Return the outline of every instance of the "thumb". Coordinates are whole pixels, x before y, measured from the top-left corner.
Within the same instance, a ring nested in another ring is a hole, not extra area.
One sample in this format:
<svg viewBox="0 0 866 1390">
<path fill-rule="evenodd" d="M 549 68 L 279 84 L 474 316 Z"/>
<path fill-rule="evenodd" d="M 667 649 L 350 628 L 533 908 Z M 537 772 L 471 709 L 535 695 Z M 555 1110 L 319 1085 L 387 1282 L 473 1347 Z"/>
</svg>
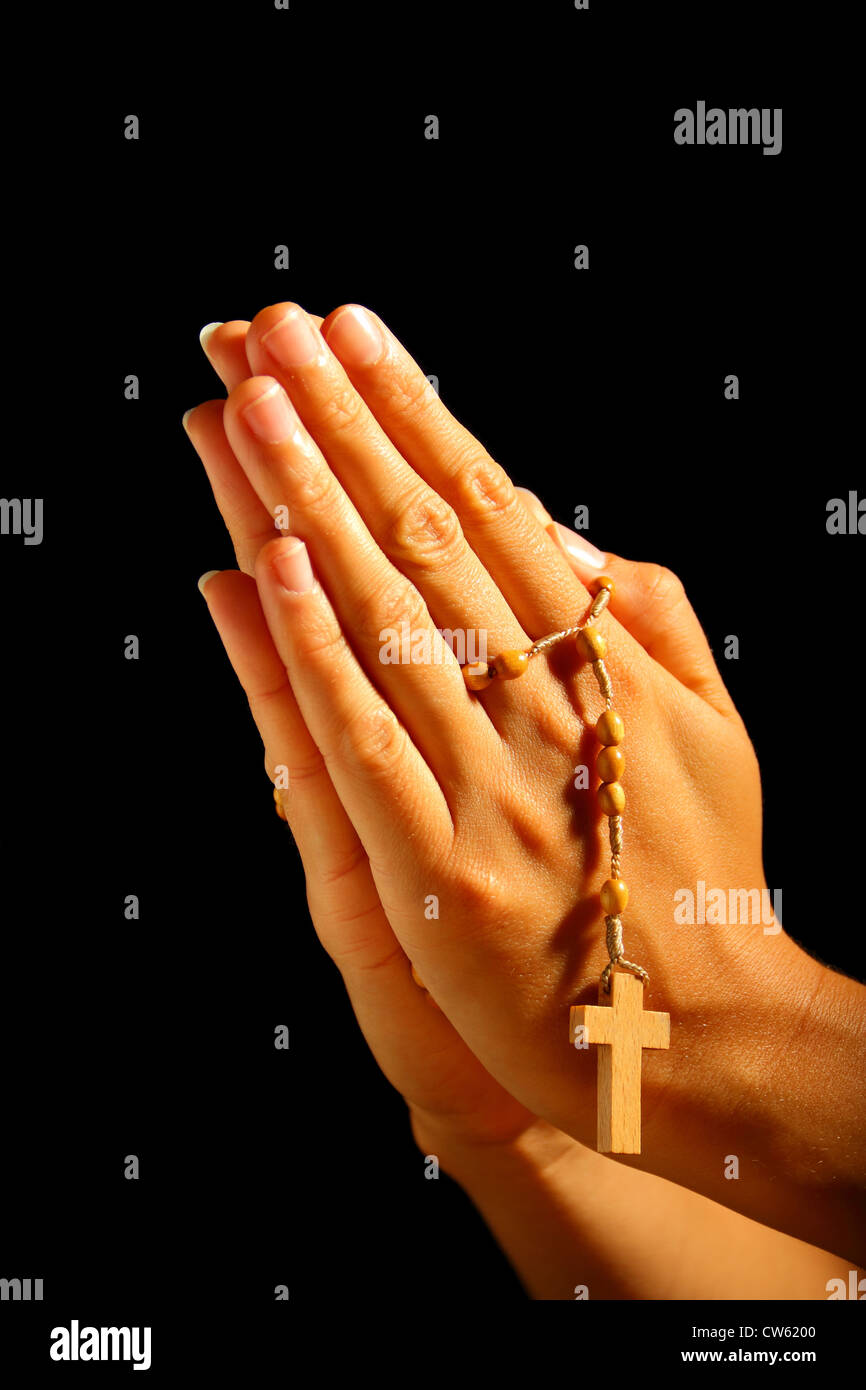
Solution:
<svg viewBox="0 0 866 1390">
<path fill-rule="evenodd" d="M 653 658 L 683 684 L 724 715 L 736 715 L 736 710 L 716 665 L 707 639 L 678 576 L 662 564 L 630 561 L 612 554 L 598 551 L 579 534 L 552 519 L 537 497 L 525 489 L 519 489 L 525 503 L 567 557 L 576 575 L 587 585 L 604 572 L 615 582 L 609 610 Z"/>
</svg>

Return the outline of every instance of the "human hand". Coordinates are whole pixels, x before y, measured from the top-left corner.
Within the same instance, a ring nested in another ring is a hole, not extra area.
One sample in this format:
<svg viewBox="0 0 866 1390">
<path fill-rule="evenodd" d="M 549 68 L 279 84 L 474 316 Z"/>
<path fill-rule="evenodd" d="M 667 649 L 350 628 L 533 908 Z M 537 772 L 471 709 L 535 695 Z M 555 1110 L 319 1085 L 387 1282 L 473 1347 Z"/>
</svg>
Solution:
<svg viewBox="0 0 866 1390">
<path fill-rule="evenodd" d="M 590 793 L 568 795 L 574 763 L 591 759 L 592 742 L 577 720 L 592 724 L 599 707 L 591 676 L 562 648 L 522 681 L 492 689 L 475 702 L 446 649 L 441 664 L 388 666 L 379 662 L 379 632 L 407 620 L 440 652 L 433 627 L 488 629 L 492 654 L 578 621 L 589 599 L 553 542 L 519 503 L 503 473 L 452 418 L 392 336 L 385 334 L 385 361 L 352 367 L 341 329 L 356 316 L 345 308 L 332 315 L 317 336 L 309 365 L 279 365 L 263 340 L 288 306 L 274 306 L 256 317 L 244 344 L 250 367 L 270 375 L 234 385 L 225 412 L 226 436 L 267 519 L 287 505 L 293 533 L 306 540 L 325 588 L 305 588 L 304 547 L 272 540 L 257 557 L 256 572 L 263 610 L 304 717 L 362 845 L 392 932 L 474 1054 L 517 1102 L 586 1141 L 594 1132 L 594 1068 L 562 1042 L 567 1006 L 601 967 L 596 891 L 604 875 L 600 827 Z M 621 581 L 606 626 L 616 701 L 627 727 L 626 873 L 639 915 L 625 914 L 627 953 L 649 968 L 653 1005 L 675 1016 L 672 1053 L 654 1058 L 645 1114 L 690 1100 L 692 1125 L 702 1113 L 700 1083 L 714 1081 L 703 1108 L 717 1106 L 726 1072 L 702 1041 L 709 1021 L 717 1045 L 745 1030 L 752 1038 L 793 1033 L 812 980 L 806 960 L 786 938 L 703 928 L 682 958 L 682 938 L 671 927 L 673 892 L 700 879 L 723 888 L 762 888 L 759 781 L 754 754 L 681 588 L 665 571 L 604 558 L 604 568 Z M 247 424 L 264 387 L 271 407 L 280 402 L 285 429 L 257 439 Z M 639 596 L 648 583 L 671 615 L 643 646 Z M 646 1162 L 670 1173 L 671 1151 L 663 1126 L 645 1126 Z M 748 1089 L 757 1085 L 760 1071 L 747 1049 L 727 1076 Z M 296 571 L 289 590 L 280 584 L 272 564 L 288 553 Z M 431 893 L 440 901 L 438 921 L 423 917 Z M 293 414 L 273 377 L 288 388 L 303 424 Z M 402 953 L 388 958 L 407 976 Z M 755 988 L 763 970 L 773 986 Z M 764 969 L 772 941 L 772 976 Z"/>
<path fill-rule="evenodd" d="M 372 877 L 366 852 L 334 789 L 326 767 L 304 723 L 264 617 L 252 575 L 259 548 L 274 536 L 274 525 L 236 461 L 224 434 L 221 404 L 213 401 L 195 411 L 185 422 L 206 469 L 232 541 L 240 571 L 218 571 L 202 588 L 210 611 L 247 698 L 267 751 L 264 764 L 272 778 L 276 767 L 287 768 L 290 791 L 279 793 L 281 811 L 297 843 L 304 869 L 310 915 L 319 940 L 342 974 L 360 1027 L 382 1071 L 406 1101 L 415 1140 L 426 1154 L 433 1146 L 445 1165 L 451 1152 L 463 1156 L 477 1146 L 513 1143 L 536 1119 L 487 1072 L 431 998 L 411 980 L 405 956 L 391 930 Z M 202 337 L 210 361 L 229 391 L 251 374 L 244 347 L 249 323 L 235 320 Z M 324 321 L 310 314 L 317 327 Z"/>
<path fill-rule="evenodd" d="M 273 538 L 273 525 L 228 447 L 220 413 L 207 405 L 186 423 L 207 469 L 242 572 L 221 570 L 204 587 L 209 609 L 252 708 L 268 751 L 265 766 L 290 768 L 291 796 L 280 797 L 304 865 L 310 914 L 319 939 L 344 976 L 360 1026 L 385 1075 L 406 1099 L 416 1140 L 426 1153 L 432 1146 L 447 1164 L 449 1152 L 463 1156 L 472 1146 L 515 1141 L 536 1119 L 488 1074 L 429 996 L 415 987 L 405 988 L 405 968 L 395 990 L 393 976 L 379 989 L 369 958 L 358 959 L 348 924 L 364 920 L 364 930 L 382 938 L 387 950 L 399 949 L 387 923 L 363 848 L 332 786 L 323 762 L 299 713 L 261 609 L 255 585 L 249 581 L 260 545 Z M 210 361 L 228 390 L 251 374 L 244 346 L 249 323 L 233 320 L 202 336 Z M 539 500 L 529 491 L 518 489 L 529 509 L 549 522 Z M 310 314 L 318 327 L 324 320 Z"/>
</svg>

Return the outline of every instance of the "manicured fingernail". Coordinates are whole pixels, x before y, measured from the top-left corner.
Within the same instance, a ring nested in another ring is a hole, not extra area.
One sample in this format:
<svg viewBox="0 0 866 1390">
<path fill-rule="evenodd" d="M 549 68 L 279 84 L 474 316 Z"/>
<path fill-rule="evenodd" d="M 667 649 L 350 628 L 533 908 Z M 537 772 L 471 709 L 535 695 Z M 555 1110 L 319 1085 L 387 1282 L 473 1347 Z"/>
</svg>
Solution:
<svg viewBox="0 0 866 1390">
<path fill-rule="evenodd" d="M 607 556 L 582 536 L 559 523 L 553 522 L 546 529 L 571 558 L 579 563 L 592 568 L 601 569 L 607 564 Z"/>
<path fill-rule="evenodd" d="M 297 539 L 293 545 L 277 553 L 273 558 L 272 563 L 277 576 L 284 588 L 291 592 L 302 593 L 309 591 L 314 585 L 315 579 L 305 544 Z"/>
<path fill-rule="evenodd" d="M 296 368 L 314 361 L 320 350 L 320 342 L 315 333 L 313 327 L 302 310 L 292 309 L 282 319 L 262 336 L 261 341 L 268 349 L 272 356 L 282 365 L 289 368 Z"/>
<path fill-rule="evenodd" d="M 188 421 L 190 416 L 195 408 L 189 408 L 184 414 L 182 418 L 182 423 L 184 430 L 188 432 Z"/>
<path fill-rule="evenodd" d="M 222 322 L 212 322 L 203 327 L 199 334 L 199 338 L 201 346 L 206 355 L 208 354 L 208 346 L 210 339 L 215 331 L 222 326 Z"/>
<path fill-rule="evenodd" d="M 379 326 L 362 306 L 352 305 L 344 308 L 333 321 L 327 333 L 328 344 L 344 364 L 353 367 L 363 367 L 373 365 L 381 356 L 385 347 L 385 340 Z"/>
<path fill-rule="evenodd" d="M 220 573 L 220 570 L 213 570 L 203 573 L 197 582 L 197 587 L 203 595 L 205 586 L 211 578 Z"/>
<path fill-rule="evenodd" d="M 260 440 L 270 443 L 278 443 L 287 439 L 297 431 L 298 419 L 293 407 L 282 387 L 277 381 L 269 388 L 245 407 L 241 413 L 252 431 Z"/>
</svg>

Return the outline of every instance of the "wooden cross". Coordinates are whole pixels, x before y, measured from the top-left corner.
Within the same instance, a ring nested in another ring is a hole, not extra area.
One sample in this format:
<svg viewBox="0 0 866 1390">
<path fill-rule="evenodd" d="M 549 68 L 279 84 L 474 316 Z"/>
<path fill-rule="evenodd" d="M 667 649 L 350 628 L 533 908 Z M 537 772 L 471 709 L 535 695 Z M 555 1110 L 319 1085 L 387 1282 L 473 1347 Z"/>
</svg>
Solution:
<svg viewBox="0 0 866 1390">
<path fill-rule="evenodd" d="M 670 1044 L 670 1017 L 668 1013 L 642 1011 L 643 983 L 631 973 L 614 971 L 611 976 L 611 1006 L 571 1006 L 569 1032 L 570 1041 L 574 1046 L 578 1028 L 583 1029 L 577 1044 L 598 1044 L 597 1151 L 605 1153 L 641 1153 L 641 1073 L 643 1048 L 667 1049 Z M 599 985 L 599 1000 L 607 998 Z"/>
</svg>

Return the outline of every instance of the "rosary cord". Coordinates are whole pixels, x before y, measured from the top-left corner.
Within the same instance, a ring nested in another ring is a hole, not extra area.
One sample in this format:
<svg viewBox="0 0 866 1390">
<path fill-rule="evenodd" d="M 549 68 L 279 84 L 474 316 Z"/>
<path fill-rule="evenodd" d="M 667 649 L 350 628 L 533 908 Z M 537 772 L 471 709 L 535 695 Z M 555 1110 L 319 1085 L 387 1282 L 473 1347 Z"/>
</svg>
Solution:
<svg viewBox="0 0 866 1390">
<path fill-rule="evenodd" d="M 576 636 L 585 626 L 581 624 L 562 631 L 548 635 L 534 643 L 528 650 L 527 655 L 531 658 L 542 653 L 570 636 Z"/>
<path fill-rule="evenodd" d="M 602 973 L 601 979 L 605 992 L 610 991 L 610 976 L 614 967 L 618 965 L 636 975 L 646 984 L 649 978 L 647 971 L 624 957 L 621 919 L 619 913 L 605 916 L 606 939 L 609 961 Z M 623 848 L 623 829 L 622 814 L 609 816 L 609 838 L 611 854 L 611 880 L 621 881 L 621 860 Z M 613 691 L 611 679 L 604 661 L 601 657 L 593 663 L 593 670 L 608 712 L 613 709 Z M 596 596 L 587 619 L 587 627 L 603 611 L 609 601 L 610 593 L 609 589 L 601 589 Z"/>
<path fill-rule="evenodd" d="M 548 635 L 532 644 L 526 655 L 531 658 L 548 650 L 562 641 L 570 637 L 575 636 L 591 624 L 606 608 L 610 599 L 610 590 L 604 587 L 595 595 L 584 623 L 579 624 L 561 631 Z"/>
<path fill-rule="evenodd" d="M 617 965 L 636 975 L 646 984 L 649 978 L 646 970 L 624 958 L 621 917 L 618 913 L 605 915 L 606 943 L 609 960 L 602 973 L 601 980 L 605 992 L 609 992 L 611 970 Z M 601 588 L 595 596 L 584 623 L 547 636 L 534 643 L 527 654 L 529 658 L 549 650 L 560 642 L 589 628 L 607 607 L 610 599 L 610 588 Z M 621 882 L 621 862 L 623 846 L 623 823 L 621 814 L 609 816 L 609 835 L 611 855 L 611 880 Z M 607 710 L 612 710 L 614 702 L 611 678 L 603 659 L 600 655 L 591 665 Z"/>
<path fill-rule="evenodd" d="M 494 679 L 513 679 L 523 674 L 531 658 L 546 652 L 566 639 L 575 637 L 579 653 L 591 663 L 604 703 L 604 711 L 596 723 L 596 733 L 602 746 L 597 765 L 602 781 L 597 791 L 600 808 L 608 818 L 611 856 L 611 876 L 601 888 L 601 901 L 605 911 L 606 941 L 609 960 L 602 973 L 601 982 L 605 993 L 610 991 L 610 977 L 615 965 L 627 970 L 647 984 L 649 976 L 642 967 L 627 960 L 623 954 L 621 913 L 627 905 L 630 892 L 620 876 L 623 842 L 622 811 L 625 805 L 625 792 L 619 779 L 625 766 L 625 757 L 620 747 L 625 731 L 622 717 L 615 711 L 612 682 L 604 660 L 607 648 L 605 638 L 592 627 L 609 603 L 613 584 L 609 578 L 602 576 L 583 623 L 540 638 L 526 651 L 507 651 L 490 662 L 473 663 L 462 668 L 469 688 L 476 691 L 484 690 Z"/>
</svg>

